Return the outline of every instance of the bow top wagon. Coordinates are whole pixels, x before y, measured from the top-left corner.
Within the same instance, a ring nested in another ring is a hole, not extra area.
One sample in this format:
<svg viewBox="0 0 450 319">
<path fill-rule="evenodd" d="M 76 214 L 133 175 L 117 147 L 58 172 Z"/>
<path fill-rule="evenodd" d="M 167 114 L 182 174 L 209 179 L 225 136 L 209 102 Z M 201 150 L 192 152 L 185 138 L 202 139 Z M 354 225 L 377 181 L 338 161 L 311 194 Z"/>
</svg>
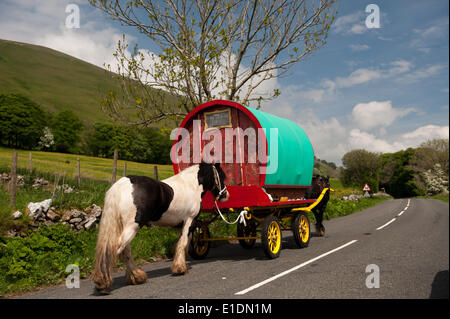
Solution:
<svg viewBox="0 0 450 319">
<path fill-rule="evenodd" d="M 240 221 L 237 227 L 237 239 L 244 248 L 251 248 L 255 243 L 256 239 L 260 238 L 266 255 L 271 258 L 279 257 L 281 249 L 282 231 L 290 221 L 297 245 L 302 248 L 308 246 L 310 235 L 310 225 L 306 212 L 319 203 L 321 198 L 309 198 L 313 178 L 314 152 L 309 138 L 300 126 L 293 122 L 256 109 L 246 107 L 236 102 L 221 100 L 215 100 L 203 104 L 192 110 L 183 120 L 177 133 L 171 155 L 175 174 L 194 164 L 204 161 L 220 162 L 226 177 L 227 190 L 230 196 L 227 202 L 215 202 L 210 193 L 205 193 L 202 199 L 202 215 L 209 214 L 213 217 L 206 220 L 199 218 L 192 229 L 192 238 L 189 252 L 191 257 L 199 259 L 205 257 L 209 250 L 209 243 L 213 240 L 222 240 L 230 238 L 210 238 L 208 224 L 221 216 L 233 213 L 240 213 Z"/>
</svg>

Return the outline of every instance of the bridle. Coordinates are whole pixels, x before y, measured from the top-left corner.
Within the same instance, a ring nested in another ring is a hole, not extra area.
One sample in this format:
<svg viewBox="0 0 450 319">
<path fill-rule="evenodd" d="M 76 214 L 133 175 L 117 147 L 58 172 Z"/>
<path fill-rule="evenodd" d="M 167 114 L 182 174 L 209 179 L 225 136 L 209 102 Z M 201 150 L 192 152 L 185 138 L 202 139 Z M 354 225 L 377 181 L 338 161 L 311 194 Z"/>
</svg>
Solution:
<svg viewBox="0 0 450 319">
<path fill-rule="evenodd" d="M 213 165 L 212 165 L 214 172 L 215 184 L 213 189 L 215 189 L 219 190 L 218 197 L 219 199 L 225 191 L 227 191 L 226 185 L 224 183 L 223 187 L 223 189 L 220 181 L 220 177 L 218 172 L 215 166 Z"/>
</svg>

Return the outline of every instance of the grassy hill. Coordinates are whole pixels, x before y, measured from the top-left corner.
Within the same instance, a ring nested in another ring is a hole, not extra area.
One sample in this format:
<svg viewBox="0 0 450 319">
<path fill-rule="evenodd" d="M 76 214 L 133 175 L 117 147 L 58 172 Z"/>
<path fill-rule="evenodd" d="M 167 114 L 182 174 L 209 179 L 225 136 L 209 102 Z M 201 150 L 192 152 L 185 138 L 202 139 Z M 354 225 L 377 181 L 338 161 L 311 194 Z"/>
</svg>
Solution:
<svg viewBox="0 0 450 319">
<path fill-rule="evenodd" d="M 73 110 L 83 121 L 90 122 L 101 121 L 105 122 L 109 120 L 102 111 L 99 104 L 100 92 L 110 88 L 119 87 L 114 79 L 103 69 L 91 64 L 54 50 L 40 46 L 4 40 L 0 40 L 0 93 L 19 93 L 24 94 L 50 111 L 55 112 L 68 109 Z"/>
</svg>

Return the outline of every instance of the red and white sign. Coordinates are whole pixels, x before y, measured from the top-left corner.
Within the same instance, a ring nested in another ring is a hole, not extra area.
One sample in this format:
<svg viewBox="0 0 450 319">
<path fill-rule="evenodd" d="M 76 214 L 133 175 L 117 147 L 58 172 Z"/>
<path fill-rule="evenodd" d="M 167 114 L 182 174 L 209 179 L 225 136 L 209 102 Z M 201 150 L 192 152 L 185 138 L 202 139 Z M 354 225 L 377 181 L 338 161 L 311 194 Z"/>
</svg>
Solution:
<svg viewBox="0 0 450 319">
<path fill-rule="evenodd" d="M 370 191 L 371 190 L 369 186 L 367 185 L 369 184 L 365 184 L 364 189 L 363 187 L 363 191 Z"/>
</svg>

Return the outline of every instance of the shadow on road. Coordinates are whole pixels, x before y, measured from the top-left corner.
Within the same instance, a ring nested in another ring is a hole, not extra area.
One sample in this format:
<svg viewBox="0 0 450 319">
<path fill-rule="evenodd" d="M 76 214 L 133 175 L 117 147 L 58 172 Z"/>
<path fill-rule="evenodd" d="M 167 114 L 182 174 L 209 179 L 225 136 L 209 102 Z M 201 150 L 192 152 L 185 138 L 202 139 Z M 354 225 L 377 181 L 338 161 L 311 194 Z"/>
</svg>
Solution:
<svg viewBox="0 0 450 319">
<path fill-rule="evenodd" d="M 436 274 L 432 284 L 432 288 L 431 293 L 429 298 L 432 299 L 448 299 L 449 297 L 449 272 L 450 271 L 446 270 L 445 271 L 441 271 Z"/>
</svg>

